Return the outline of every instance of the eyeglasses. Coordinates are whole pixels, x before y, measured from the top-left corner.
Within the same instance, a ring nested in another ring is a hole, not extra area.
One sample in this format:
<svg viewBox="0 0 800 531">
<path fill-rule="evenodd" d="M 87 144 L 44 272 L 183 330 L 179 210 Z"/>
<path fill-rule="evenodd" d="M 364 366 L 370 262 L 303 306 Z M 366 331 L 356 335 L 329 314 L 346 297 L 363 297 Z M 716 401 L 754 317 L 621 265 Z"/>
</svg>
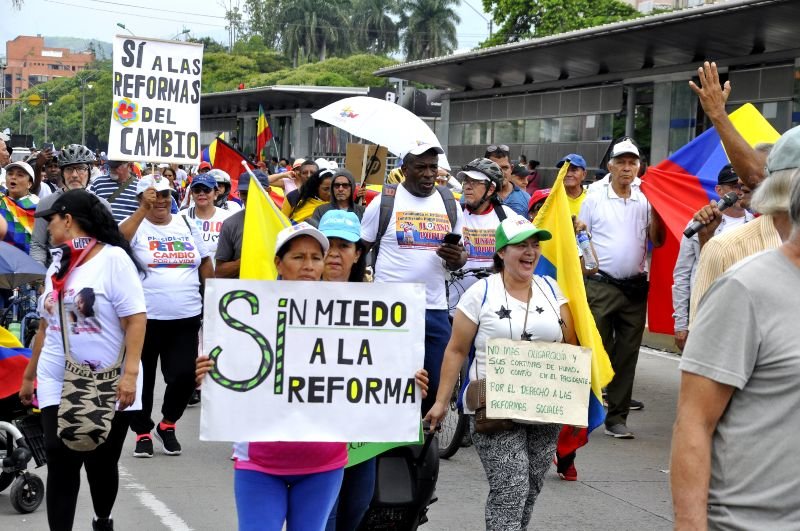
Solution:
<svg viewBox="0 0 800 531">
<path fill-rule="evenodd" d="M 163 199 L 171 197 L 171 192 L 168 190 L 160 190 L 162 191 L 158 191 L 157 194 L 158 197 Z"/>
<path fill-rule="evenodd" d="M 206 186 L 202 185 L 198 185 L 191 188 L 192 192 L 197 193 L 202 193 L 207 194 L 211 193 L 212 189 Z"/>
<path fill-rule="evenodd" d="M 500 144 L 502 145 L 490 145 L 486 148 L 486 152 L 489 153 L 496 153 L 498 152 L 507 154 L 510 152 L 510 148 L 506 145 Z"/>
<path fill-rule="evenodd" d="M 351 187 L 350 183 L 334 183 L 333 186 L 333 188 L 349 188 Z"/>
<path fill-rule="evenodd" d="M 480 184 L 488 184 L 488 182 L 484 180 L 478 180 L 467 177 L 465 177 L 462 186 L 469 186 L 471 187 L 476 186 Z"/>
<path fill-rule="evenodd" d="M 81 173 L 88 173 L 89 169 L 88 165 L 72 165 L 66 167 L 62 170 L 64 174 Z"/>
</svg>

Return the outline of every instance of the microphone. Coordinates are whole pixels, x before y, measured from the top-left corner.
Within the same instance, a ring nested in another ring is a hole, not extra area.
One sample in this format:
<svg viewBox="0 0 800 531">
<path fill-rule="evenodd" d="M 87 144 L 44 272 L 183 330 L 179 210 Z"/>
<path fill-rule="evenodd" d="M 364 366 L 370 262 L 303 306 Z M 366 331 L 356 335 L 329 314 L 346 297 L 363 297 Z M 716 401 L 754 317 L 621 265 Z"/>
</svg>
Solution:
<svg viewBox="0 0 800 531">
<path fill-rule="evenodd" d="M 739 199 L 737 192 L 729 192 L 720 199 L 717 204 L 717 208 L 722 211 L 734 205 Z M 698 232 L 704 225 L 701 221 L 694 221 L 691 225 L 684 230 L 683 234 L 688 238 L 690 238 Z"/>
</svg>

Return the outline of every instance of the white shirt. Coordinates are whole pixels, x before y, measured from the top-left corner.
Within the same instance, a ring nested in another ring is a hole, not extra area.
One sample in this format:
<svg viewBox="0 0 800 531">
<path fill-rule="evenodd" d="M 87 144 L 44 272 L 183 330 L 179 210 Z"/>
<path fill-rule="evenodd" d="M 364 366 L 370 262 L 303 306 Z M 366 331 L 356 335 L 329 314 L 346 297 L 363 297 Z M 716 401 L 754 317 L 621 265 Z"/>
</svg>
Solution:
<svg viewBox="0 0 800 531">
<path fill-rule="evenodd" d="M 594 193 L 589 193 L 583 203 L 578 217 L 587 224 L 587 229 L 592 236 L 592 243 L 598 258 L 600 270 L 617 279 L 629 278 L 646 271 L 647 229 L 650 218 L 650 204 L 638 187 L 631 187 L 631 198 L 622 198 L 617 195 L 610 184 L 606 183 L 603 188 Z"/>
<path fill-rule="evenodd" d="M 215 207 L 213 215 L 209 219 L 205 220 L 198 217 L 194 206 L 190 208 L 181 212 L 186 218 L 195 223 L 202 234 L 202 238 L 208 251 L 211 255 L 213 260 L 217 248 L 220 231 L 224 220 L 231 216 L 234 212 Z"/>
<path fill-rule="evenodd" d="M 145 312 L 145 299 L 141 281 L 134 265 L 124 251 L 117 247 L 106 245 L 90 260 L 73 269 L 66 281 L 63 294 L 66 315 L 68 323 L 70 351 L 73 358 L 78 364 L 88 364 L 96 371 L 112 366 L 116 363 L 124 338 L 124 331 L 120 323 L 121 318 Z M 58 303 L 54 298 L 51 278 L 58 264 L 54 262 L 47 271 L 44 295 L 40 296 L 38 311 L 48 325 L 37 369 L 37 394 L 40 408 L 59 404 L 62 392 L 65 360 Z M 141 409 L 140 401 L 143 372 L 140 368 L 137 384 L 136 401 L 130 409 Z"/>
<path fill-rule="evenodd" d="M 475 357 L 469 369 L 470 381 L 486 377 L 486 346 L 489 339 L 498 338 L 509 338 L 520 341 L 526 323 L 525 311 L 528 307 L 528 313 L 526 331 L 531 334 L 533 340 L 547 342 L 563 342 L 563 332 L 560 322 L 560 307 L 568 302 L 564 297 L 555 280 L 549 277 L 533 276 L 531 303 L 516 299 L 507 293 L 503 282 L 502 275 L 497 273 L 472 285 L 461 298 L 458 308 L 469 320 L 478 325 L 478 331 L 474 341 L 475 349 Z M 503 309 L 511 311 L 508 318 L 501 318 Z"/>
<path fill-rule="evenodd" d="M 148 319 L 165 320 L 183 319 L 199 315 L 202 310 L 202 302 L 199 290 L 200 285 L 198 271 L 201 259 L 210 255 L 203 241 L 202 235 L 195 224 L 189 223 L 182 215 L 172 215 L 170 223 L 166 225 L 154 225 L 146 219 L 142 221 L 131 242 L 131 246 L 138 259 L 149 271 L 143 282 Z"/>
<path fill-rule="evenodd" d="M 376 264 L 375 282 L 397 282 L 424 283 L 426 287 L 426 309 L 448 309 L 445 293 L 445 263 L 436 253 L 445 235 L 450 231 L 461 235 L 464 218 L 463 213 L 458 207 L 456 226 L 451 227 L 442 197 L 438 191 L 427 197 L 415 197 L 402 184 L 397 187 L 394 206 L 386 232 L 382 238 Z M 380 198 L 376 198 L 365 210 L 361 227 L 361 238 L 373 244 L 377 236 L 380 213 Z"/>
<path fill-rule="evenodd" d="M 610 181 L 610 174 L 606 174 L 604 177 L 590 184 L 587 188 L 587 194 L 589 194 L 604 190 Z M 632 188 L 639 189 L 642 181 L 639 177 L 635 177 L 631 184 Z"/>
<path fill-rule="evenodd" d="M 462 231 L 462 241 L 468 256 L 467 261 L 464 266 L 465 269 L 486 268 L 493 268 L 493 256 L 495 252 L 495 235 L 497 226 L 501 223 L 494 206 L 491 211 L 481 214 L 471 213 L 468 209 L 464 209 L 464 225 Z M 462 279 L 453 281 L 449 293 L 449 307 L 454 309 L 463 293 L 478 280 L 475 276 L 467 276 Z M 512 217 L 517 215 L 513 210 L 503 205 L 503 209 L 507 217 Z"/>
</svg>

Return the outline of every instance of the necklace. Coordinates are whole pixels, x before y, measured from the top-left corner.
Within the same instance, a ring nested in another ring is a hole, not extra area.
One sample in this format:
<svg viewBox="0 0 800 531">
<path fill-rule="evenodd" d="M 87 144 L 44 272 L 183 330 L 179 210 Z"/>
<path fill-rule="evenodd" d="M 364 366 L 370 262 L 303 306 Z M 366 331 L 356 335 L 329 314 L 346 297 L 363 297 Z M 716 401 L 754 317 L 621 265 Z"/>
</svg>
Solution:
<svg viewBox="0 0 800 531">
<path fill-rule="evenodd" d="M 532 341 L 532 335 L 527 332 L 527 325 L 530 305 L 530 301 L 532 297 L 532 290 L 531 286 L 528 286 L 528 293 L 523 327 L 520 339 L 527 341 Z M 508 300 L 508 291 L 506 287 L 504 273 L 501 274 L 503 282 L 505 299 L 507 308 L 510 306 Z M 513 340 L 513 334 L 510 315 L 510 310 L 507 310 L 508 318 L 509 338 Z"/>
</svg>

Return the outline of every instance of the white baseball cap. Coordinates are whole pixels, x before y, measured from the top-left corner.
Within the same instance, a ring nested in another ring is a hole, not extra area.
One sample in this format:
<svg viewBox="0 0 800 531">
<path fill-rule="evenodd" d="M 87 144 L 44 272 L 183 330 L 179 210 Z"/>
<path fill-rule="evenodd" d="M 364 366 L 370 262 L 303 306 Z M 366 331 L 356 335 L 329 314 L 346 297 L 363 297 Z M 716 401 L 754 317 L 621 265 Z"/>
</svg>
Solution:
<svg viewBox="0 0 800 531">
<path fill-rule="evenodd" d="M 327 253 L 329 246 L 329 242 L 326 236 L 316 228 L 306 222 L 302 222 L 286 228 L 280 231 L 277 236 L 275 251 L 277 254 L 281 248 L 293 239 L 297 237 L 305 235 L 310 236 L 320 243 L 322 248 L 323 254 Z"/>
<path fill-rule="evenodd" d="M 143 177 L 137 182 L 136 191 L 136 195 L 142 194 L 143 192 L 152 187 L 158 192 L 166 190 L 170 190 L 170 185 L 168 180 L 159 174 L 149 175 Z"/>
<path fill-rule="evenodd" d="M 16 161 L 18 162 L 13 162 L 9 164 L 5 167 L 6 172 L 11 169 L 16 167 L 22 169 L 30 178 L 33 182 L 35 179 L 35 174 L 33 169 L 28 162 L 20 161 Z"/>
<path fill-rule="evenodd" d="M 630 154 L 640 158 L 640 154 L 638 149 L 636 145 L 629 139 L 625 139 L 618 143 L 613 146 L 610 158 L 614 158 L 626 154 Z"/>
</svg>

